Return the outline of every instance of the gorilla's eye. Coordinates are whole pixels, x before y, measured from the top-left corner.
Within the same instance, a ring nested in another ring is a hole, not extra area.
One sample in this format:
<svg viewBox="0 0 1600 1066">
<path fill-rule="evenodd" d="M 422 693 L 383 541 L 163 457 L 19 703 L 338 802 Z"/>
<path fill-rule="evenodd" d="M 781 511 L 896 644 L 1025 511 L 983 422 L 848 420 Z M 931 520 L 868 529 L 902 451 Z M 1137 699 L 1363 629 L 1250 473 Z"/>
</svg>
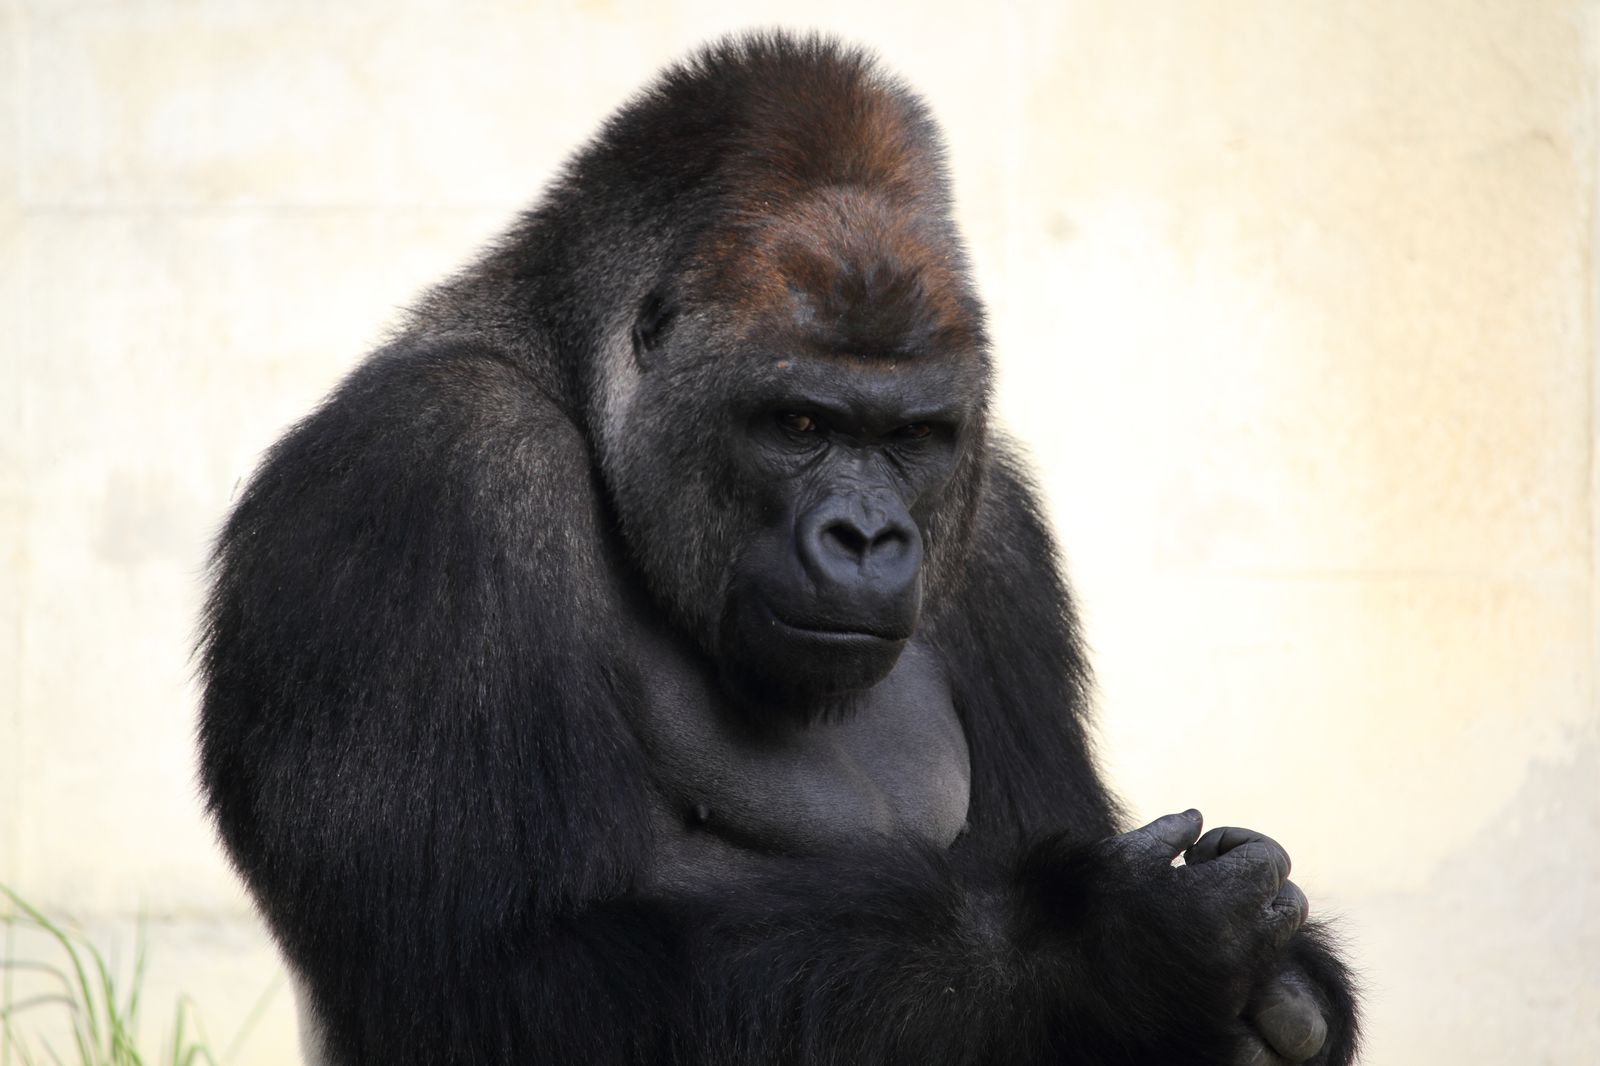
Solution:
<svg viewBox="0 0 1600 1066">
<path fill-rule="evenodd" d="M 786 413 L 779 415 L 779 422 L 787 429 L 796 433 L 814 433 L 818 427 L 816 422 L 811 416 L 795 413 Z"/>
<path fill-rule="evenodd" d="M 931 424 L 924 422 L 918 422 L 905 425 L 897 431 L 897 435 L 904 439 L 920 440 L 929 436 L 932 432 Z"/>
</svg>

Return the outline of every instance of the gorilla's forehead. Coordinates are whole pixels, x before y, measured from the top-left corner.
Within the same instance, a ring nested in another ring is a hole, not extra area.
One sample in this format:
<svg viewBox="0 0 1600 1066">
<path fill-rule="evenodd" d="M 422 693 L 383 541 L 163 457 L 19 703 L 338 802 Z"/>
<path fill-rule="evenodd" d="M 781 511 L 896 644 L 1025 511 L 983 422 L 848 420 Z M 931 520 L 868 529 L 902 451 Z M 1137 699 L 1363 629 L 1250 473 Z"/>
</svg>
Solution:
<svg viewBox="0 0 1600 1066">
<path fill-rule="evenodd" d="M 935 353 L 953 355 L 981 353 L 984 344 L 981 309 L 966 277 L 965 262 L 954 227 L 942 216 L 925 214 L 915 202 L 861 186 L 828 186 L 766 215 L 747 216 L 707 241 L 702 260 L 711 293 L 739 320 L 786 330 L 815 350 L 850 356 L 907 358 Z"/>
</svg>

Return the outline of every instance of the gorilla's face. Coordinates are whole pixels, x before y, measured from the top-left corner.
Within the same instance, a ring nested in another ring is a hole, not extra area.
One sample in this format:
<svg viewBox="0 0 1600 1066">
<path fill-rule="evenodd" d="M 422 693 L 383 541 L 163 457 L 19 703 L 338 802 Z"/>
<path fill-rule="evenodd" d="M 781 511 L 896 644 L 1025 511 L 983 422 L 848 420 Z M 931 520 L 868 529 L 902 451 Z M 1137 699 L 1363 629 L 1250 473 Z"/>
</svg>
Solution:
<svg viewBox="0 0 1600 1066">
<path fill-rule="evenodd" d="M 862 356 L 826 351 L 771 330 L 719 344 L 707 314 L 674 323 L 672 336 L 629 390 L 626 421 L 612 436 L 607 472 L 625 536 L 654 593 L 709 652 L 734 691 L 765 704 L 807 710 L 875 684 L 888 674 L 920 622 L 933 554 L 937 566 L 940 530 L 965 522 L 950 515 L 971 494 L 961 491 L 963 455 L 982 433 L 983 367 L 973 360 L 934 353 Z"/>
<path fill-rule="evenodd" d="M 981 308 L 967 286 L 958 238 L 946 220 L 910 201 L 856 187 L 831 186 L 725 229 L 708 231 L 692 266 L 638 306 L 628 342 L 612 343 L 599 386 L 602 465 L 630 551 L 656 597 L 714 659 L 732 688 L 768 705 L 815 711 L 837 696 L 869 688 L 886 675 L 917 628 L 925 606 L 960 564 L 972 523 L 989 381 Z"/>
<path fill-rule="evenodd" d="M 924 523 L 940 502 L 953 472 L 967 411 L 957 404 L 934 367 L 792 354 L 772 361 L 773 373 L 763 387 L 728 412 L 751 506 L 749 535 L 729 570 L 717 641 L 719 657 L 738 679 L 770 696 L 822 697 L 873 686 L 887 674 L 918 625 L 923 602 Z"/>
</svg>

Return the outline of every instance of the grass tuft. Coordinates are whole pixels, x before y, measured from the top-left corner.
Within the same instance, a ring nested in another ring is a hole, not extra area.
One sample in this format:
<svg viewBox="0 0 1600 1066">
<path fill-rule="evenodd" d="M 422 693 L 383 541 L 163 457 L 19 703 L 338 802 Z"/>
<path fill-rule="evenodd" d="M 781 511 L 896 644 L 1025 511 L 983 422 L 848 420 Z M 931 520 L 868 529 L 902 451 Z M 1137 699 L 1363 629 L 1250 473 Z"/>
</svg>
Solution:
<svg viewBox="0 0 1600 1066">
<path fill-rule="evenodd" d="M 147 959 L 144 920 L 139 923 L 132 968 L 125 985 L 121 988 L 104 954 L 80 931 L 53 920 L 8 887 L 0 883 L 0 900 L 8 904 L 0 919 L 5 928 L 5 952 L 0 961 L 4 987 L 0 994 L 0 1066 L 221 1066 L 231 1059 L 282 983 L 277 980 L 262 994 L 222 1054 L 214 1052 L 192 1002 L 187 996 L 179 997 L 158 1058 L 138 1045 L 138 1025 Z M 38 1011 L 63 1011 L 70 1022 L 71 1048 L 64 1052 L 38 1036 L 25 1034 L 20 1021 Z M 12 933 L 19 927 L 42 930 L 61 950 L 57 963 L 14 958 Z M 49 989 L 19 1000 L 13 997 L 13 976 L 22 972 L 44 975 Z"/>
</svg>

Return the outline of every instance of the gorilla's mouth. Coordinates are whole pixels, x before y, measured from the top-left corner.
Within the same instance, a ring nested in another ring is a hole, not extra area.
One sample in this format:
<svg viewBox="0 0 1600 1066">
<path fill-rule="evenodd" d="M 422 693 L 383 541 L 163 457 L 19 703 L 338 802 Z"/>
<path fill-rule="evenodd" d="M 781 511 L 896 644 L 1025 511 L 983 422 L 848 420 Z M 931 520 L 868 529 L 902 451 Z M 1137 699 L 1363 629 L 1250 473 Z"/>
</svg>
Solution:
<svg viewBox="0 0 1600 1066">
<path fill-rule="evenodd" d="M 768 604 L 762 601 L 761 608 L 776 627 L 801 635 L 806 638 L 828 642 L 847 643 L 867 641 L 901 645 L 913 635 L 908 628 L 856 623 L 841 625 L 822 620 L 785 618 Z"/>
<path fill-rule="evenodd" d="M 803 598 L 804 610 L 775 611 L 766 596 L 752 589 L 745 595 L 731 597 L 723 624 L 718 659 L 739 690 L 756 705 L 771 709 L 788 708 L 806 718 L 842 694 L 870 689 L 890 673 L 908 645 L 915 623 L 915 614 L 905 619 L 873 616 L 870 612 L 825 611 L 825 605 Z"/>
</svg>

